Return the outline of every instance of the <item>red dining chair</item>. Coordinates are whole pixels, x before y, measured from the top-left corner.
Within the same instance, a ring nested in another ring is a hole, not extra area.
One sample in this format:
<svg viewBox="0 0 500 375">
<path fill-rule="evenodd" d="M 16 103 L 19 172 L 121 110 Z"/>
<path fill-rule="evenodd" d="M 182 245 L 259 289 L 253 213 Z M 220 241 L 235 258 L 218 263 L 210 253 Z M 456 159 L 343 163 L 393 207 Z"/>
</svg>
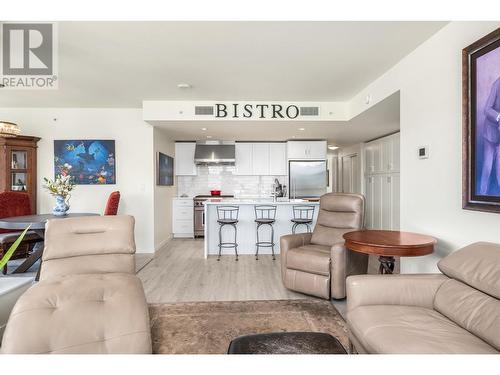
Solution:
<svg viewBox="0 0 500 375">
<path fill-rule="evenodd" d="M 17 216 L 23 216 L 32 214 L 29 195 L 27 193 L 19 192 L 0 192 L 0 218 L 5 218 Z M 0 229 L 0 257 L 1 259 L 11 245 L 17 238 L 22 231 L 16 230 Z M 19 259 L 28 255 L 29 245 L 42 241 L 44 240 L 32 231 L 28 231 L 21 245 L 14 254 L 11 259 Z M 7 273 L 7 264 L 2 271 L 3 275 Z"/>
<path fill-rule="evenodd" d="M 110 194 L 108 199 L 104 213 L 104 215 L 117 215 L 118 211 L 119 204 L 120 198 L 120 193 L 119 191 L 115 191 Z"/>
</svg>

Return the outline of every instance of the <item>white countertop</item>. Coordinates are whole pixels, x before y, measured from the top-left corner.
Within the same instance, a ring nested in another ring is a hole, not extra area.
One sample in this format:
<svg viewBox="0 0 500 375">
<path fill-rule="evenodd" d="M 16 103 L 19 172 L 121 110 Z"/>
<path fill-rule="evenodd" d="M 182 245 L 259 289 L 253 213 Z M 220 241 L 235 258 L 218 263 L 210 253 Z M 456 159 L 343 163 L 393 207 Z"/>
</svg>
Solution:
<svg viewBox="0 0 500 375">
<path fill-rule="evenodd" d="M 223 204 L 244 205 L 266 204 L 275 205 L 293 205 L 300 204 L 315 205 L 319 205 L 319 202 L 313 202 L 301 199 L 289 199 L 276 201 L 274 202 L 272 198 L 254 198 L 250 199 L 224 198 L 210 198 L 203 202 L 206 205 L 219 205 Z"/>
</svg>

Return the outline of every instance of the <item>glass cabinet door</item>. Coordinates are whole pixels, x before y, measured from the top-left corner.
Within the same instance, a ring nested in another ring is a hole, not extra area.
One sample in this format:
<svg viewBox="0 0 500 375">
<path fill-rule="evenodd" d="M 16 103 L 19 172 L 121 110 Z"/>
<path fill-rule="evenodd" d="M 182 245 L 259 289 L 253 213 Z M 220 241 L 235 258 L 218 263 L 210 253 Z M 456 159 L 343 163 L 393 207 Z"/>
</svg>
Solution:
<svg viewBox="0 0 500 375">
<path fill-rule="evenodd" d="M 23 172 L 12 172 L 11 175 L 11 191 L 27 191 L 27 173 Z"/>
<path fill-rule="evenodd" d="M 23 169 L 27 169 L 28 167 L 27 162 L 28 164 L 28 153 L 27 151 L 17 150 L 12 150 L 11 155 L 11 168 L 12 170 Z"/>
</svg>

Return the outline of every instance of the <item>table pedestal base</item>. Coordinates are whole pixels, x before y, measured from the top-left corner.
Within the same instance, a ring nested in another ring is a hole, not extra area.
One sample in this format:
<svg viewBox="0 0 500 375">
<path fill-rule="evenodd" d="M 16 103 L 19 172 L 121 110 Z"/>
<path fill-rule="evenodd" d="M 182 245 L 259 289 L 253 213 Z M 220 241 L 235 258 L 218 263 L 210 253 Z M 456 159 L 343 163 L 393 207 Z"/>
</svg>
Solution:
<svg viewBox="0 0 500 375">
<path fill-rule="evenodd" d="M 380 264 L 379 269 L 379 274 L 393 274 L 394 269 L 395 265 L 395 258 L 391 256 L 379 256 L 379 260 Z"/>
</svg>

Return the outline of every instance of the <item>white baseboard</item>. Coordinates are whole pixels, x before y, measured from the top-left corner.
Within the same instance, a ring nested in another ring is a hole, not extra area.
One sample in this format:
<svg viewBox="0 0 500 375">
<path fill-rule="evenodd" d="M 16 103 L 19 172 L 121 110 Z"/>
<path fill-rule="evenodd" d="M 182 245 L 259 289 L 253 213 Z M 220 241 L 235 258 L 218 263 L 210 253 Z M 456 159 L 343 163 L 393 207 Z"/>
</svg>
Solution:
<svg viewBox="0 0 500 375">
<path fill-rule="evenodd" d="M 155 247 L 155 253 L 163 247 L 169 242 L 173 239 L 172 235 L 169 236 L 169 237 L 162 241 L 158 244 Z"/>
</svg>

